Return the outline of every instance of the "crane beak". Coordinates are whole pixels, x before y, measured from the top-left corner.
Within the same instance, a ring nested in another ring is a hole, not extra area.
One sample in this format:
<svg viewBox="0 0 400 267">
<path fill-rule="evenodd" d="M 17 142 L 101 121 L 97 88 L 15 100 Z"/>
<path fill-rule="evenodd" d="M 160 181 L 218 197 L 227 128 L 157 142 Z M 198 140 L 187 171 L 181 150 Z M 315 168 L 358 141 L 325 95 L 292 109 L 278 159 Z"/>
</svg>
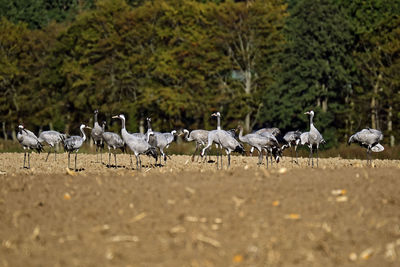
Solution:
<svg viewBox="0 0 400 267">
<path fill-rule="evenodd" d="M 93 129 L 91 127 L 87 126 L 84 128 L 91 129 Z"/>
<path fill-rule="evenodd" d="M 307 114 L 307 115 L 311 113 L 308 111 L 303 114 Z"/>
<path fill-rule="evenodd" d="M 112 116 L 113 119 L 119 119 L 119 116 L 117 114 L 116 116 Z"/>
</svg>

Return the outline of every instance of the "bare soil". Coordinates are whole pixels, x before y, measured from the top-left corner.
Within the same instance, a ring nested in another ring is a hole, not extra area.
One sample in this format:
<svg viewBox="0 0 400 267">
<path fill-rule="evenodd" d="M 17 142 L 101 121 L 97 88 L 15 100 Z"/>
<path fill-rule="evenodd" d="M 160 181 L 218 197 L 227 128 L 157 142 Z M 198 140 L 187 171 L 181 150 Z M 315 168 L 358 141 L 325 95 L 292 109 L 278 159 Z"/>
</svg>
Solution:
<svg viewBox="0 0 400 267">
<path fill-rule="evenodd" d="M 372 167 L 366 165 L 366 160 L 350 160 L 337 158 L 319 159 L 319 168 L 310 169 L 305 158 L 300 158 L 300 164 L 293 164 L 286 156 L 280 164 L 275 163 L 267 170 L 265 165 L 257 167 L 257 157 L 233 156 L 230 170 L 226 168 L 226 158 L 224 158 L 224 170 L 217 170 L 215 163 L 193 163 L 188 156 L 172 156 L 164 167 L 148 167 L 154 160 L 142 156 L 143 168 L 141 172 L 129 168 L 129 155 L 118 155 L 118 168 L 107 168 L 105 164 L 97 163 L 95 154 L 78 154 L 78 172 L 67 171 L 67 154 L 58 154 L 57 162 L 51 155 L 48 162 L 44 162 L 45 154 L 32 154 L 30 170 L 22 169 L 23 153 L 2 153 L 0 157 L 0 266 L 369 266 L 400 266 L 400 160 L 375 160 Z M 109 158 L 103 155 L 103 161 Z"/>
</svg>

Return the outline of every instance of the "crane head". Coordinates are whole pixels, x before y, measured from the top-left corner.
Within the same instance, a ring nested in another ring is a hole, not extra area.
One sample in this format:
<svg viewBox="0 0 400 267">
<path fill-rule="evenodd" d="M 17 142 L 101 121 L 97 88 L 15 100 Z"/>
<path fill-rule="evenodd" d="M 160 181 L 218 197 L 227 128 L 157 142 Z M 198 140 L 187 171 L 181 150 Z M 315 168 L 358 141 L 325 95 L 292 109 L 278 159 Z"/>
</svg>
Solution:
<svg viewBox="0 0 400 267">
<path fill-rule="evenodd" d="M 315 111 L 311 110 L 306 112 L 303 114 L 312 115 L 313 117 L 314 113 L 314 112 Z"/>
<path fill-rule="evenodd" d="M 215 112 L 217 113 L 212 113 L 211 116 L 214 117 L 220 117 L 221 116 L 220 112 Z"/>
<path fill-rule="evenodd" d="M 112 116 L 113 119 L 120 119 L 125 120 L 125 116 L 122 114 L 118 115 Z"/>
<path fill-rule="evenodd" d="M 99 112 L 97 108 L 95 111 L 94 109 L 94 114 L 98 114 Z"/>
</svg>

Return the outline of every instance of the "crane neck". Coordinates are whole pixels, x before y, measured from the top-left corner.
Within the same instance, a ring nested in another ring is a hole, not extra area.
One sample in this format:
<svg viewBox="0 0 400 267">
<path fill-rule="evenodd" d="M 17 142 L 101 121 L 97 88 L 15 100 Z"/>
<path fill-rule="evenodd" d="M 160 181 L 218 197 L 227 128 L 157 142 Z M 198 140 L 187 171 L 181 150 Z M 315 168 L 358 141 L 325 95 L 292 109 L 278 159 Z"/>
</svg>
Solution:
<svg viewBox="0 0 400 267">
<path fill-rule="evenodd" d="M 314 115 L 312 114 L 310 114 L 310 129 L 315 126 L 313 124 L 313 119 Z"/>
<path fill-rule="evenodd" d="M 95 124 L 98 123 L 98 113 L 95 113 L 94 116 L 94 122 Z"/>
<path fill-rule="evenodd" d="M 81 126 L 80 128 L 82 140 L 85 141 L 86 140 L 86 136 L 84 131 L 84 127 Z"/>
<path fill-rule="evenodd" d="M 242 141 L 243 141 L 243 128 L 240 128 L 239 135 L 239 140 Z"/>
<path fill-rule="evenodd" d="M 217 130 L 221 130 L 220 120 L 220 116 L 217 116 Z"/>
<path fill-rule="evenodd" d="M 189 137 L 188 139 L 189 135 L 189 131 L 185 129 L 184 132 L 184 139 L 187 141 L 189 141 Z"/>
<path fill-rule="evenodd" d="M 152 129 L 150 120 L 147 120 L 148 129 L 148 133 L 150 131 L 151 133 Z"/>
</svg>

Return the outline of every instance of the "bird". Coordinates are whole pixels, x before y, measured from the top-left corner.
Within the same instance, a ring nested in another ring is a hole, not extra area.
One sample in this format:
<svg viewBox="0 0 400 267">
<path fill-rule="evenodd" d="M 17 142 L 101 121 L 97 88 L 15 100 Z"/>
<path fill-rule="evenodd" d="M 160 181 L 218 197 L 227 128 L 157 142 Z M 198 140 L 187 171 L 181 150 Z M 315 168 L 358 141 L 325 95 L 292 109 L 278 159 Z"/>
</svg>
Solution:
<svg viewBox="0 0 400 267">
<path fill-rule="evenodd" d="M 47 162 L 49 156 L 51 152 L 51 148 L 55 149 L 54 150 L 54 159 L 56 162 L 56 155 L 57 153 L 56 148 L 59 143 L 64 141 L 67 137 L 66 135 L 53 130 L 48 130 L 50 131 L 44 131 L 39 134 L 39 139 L 38 137 L 39 142 L 43 143 L 43 142 L 47 143 L 50 147 L 45 161 Z"/>
<path fill-rule="evenodd" d="M 357 143 L 362 147 L 366 148 L 367 150 L 367 164 L 369 160 L 369 162 L 372 166 L 372 160 L 370 155 L 371 151 L 374 152 L 380 152 L 384 150 L 384 148 L 379 142 L 383 140 L 383 135 L 381 131 L 374 129 L 370 128 L 366 128 L 356 133 L 350 137 L 348 141 L 348 146 L 352 143 Z"/>
<path fill-rule="evenodd" d="M 281 132 L 279 128 L 273 127 L 271 128 L 262 128 L 254 132 L 252 133 L 254 133 L 267 136 L 269 134 L 270 134 L 276 137 L 280 136 Z M 254 151 L 254 147 L 251 147 L 250 150 L 250 155 L 251 157 Z"/>
<path fill-rule="evenodd" d="M 300 136 L 301 136 L 301 132 L 298 130 L 294 131 L 290 131 L 286 133 L 283 137 L 285 144 L 281 147 L 282 151 L 290 147 L 291 149 L 292 162 L 294 162 L 293 158 L 293 146 L 295 151 L 296 156 L 296 160 L 295 162 L 298 163 L 298 157 L 297 148 L 301 141 Z"/>
<path fill-rule="evenodd" d="M 120 148 L 122 152 L 125 152 L 126 147 L 125 143 L 120 136 L 116 133 L 110 132 L 106 132 L 105 129 L 106 122 L 104 121 L 102 124 L 102 131 L 103 129 L 102 137 L 104 141 L 107 145 L 109 152 L 109 160 L 108 167 L 111 167 L 110 161 L 111 155 L 111 147 L 113 150 L 114 157 L 115 163 L 115 168 L 117 168 L 116 153 L 115 151 Z"/>
<path fill-rule="evenodd" d="M 26 168 L 26 156 L 27 152 L 25 150 L 31 150 L 31 149 L 35 150 L 39 153 L 43 151 L 43 147 L 36 136 L 30 131 L 25 129 L 24 125 L 19 125 L 18 128 L 17 139 L 22 146 L 24 150 L 24 158 L 23 168 L 31 169 L 30 168 L 30 154 L 28 151 L 28 165 Z"/>
<path fill-rule="evenodd" d="M 279 144 L 277 137 L 268 131 L 265 131 L 260 133 L 261 136 L 269 139 L 269 142 L 267 146 L 263 148 L 266 153 L 267 168 L 268 166 L 268 154 L 270 154 L 271 162 L 271 166 L 273 163 L 273 157 L 278 164 L 282 155 L 282 151 Z"/>
<path fill-rule="evenodd" d="M 245 151 L 243 145 L 242 145 L 233 137 L 231 133 L 228 133 L 228 132 L 221 129 L 220 124 L 220 114 L 218 111 L 217 113 L 213 113 L 212 116 L 216 116 L 217 118 L 217 130 L 215 130 L 209 131 L 207 144 L 202 150 L 201 156 L 203 157 L 205 155 L 205 151 L 214 143 L 218 144 L 221 149 L 225 149 L 228 159 L 228 169 L 230 166 L 230 154 L 233 152 L 238 152 L 243 154 Z M 221 170 L 222 168 L 222 152 L 221 154 Z M 218 167 L 218 156 L 220 155 L 217 155 L 217 169 Z"/>
<path fill-rule="evenodd" d="M 84 130 L 85 129 L 92 129 L 91 127 L 84 125 L 86 124 L 81 124 L 80 127 L 81 136 L 72 136 L 64 140 L 64 150 L 68 152 L 68 168 L 71 169 L 70 166 L 70 156 L 71 152 L 75 152 L 75 166 L 74 170 L 77 171 L 77 153 L 85 141 L 86 140 L 86 136 Z"/>
<path fill-rule="evenodd" d="M 310 157 L 312 162 L 312 167 L 314 167 L 313 158 L 313 152 L 314 146 L 316 150 L 317 162 L 317 168 L 318 166 L 318 153 L 319 145 L 322 144 L 326 143 L 323 137 L 314 125 L 313 122 L 314 112 L 313 110 L 303 113 L 309 115 L 310 115 L 310 130 L 308 136 L 308 143 L 310 150 L 309 163 L 310 165 Z"/>
<path fill-rule="evenodd" d="M 141 169 L 141 161 L 140 156 L 141 154 L 145 154 L 151 156 L 153 156 L 156 160 L 157 158 L 157 153 L 156 148 L 152 146 L 148 143 L 149 139 L 153 134 L 152 132 L 148 132 L 147 135 L 147 141 L 142 138 L 132 135 L 127 132 L 125 124 L 126 122 L 125 116 L 122 114 L 118 115 L 111 117 L 115 119 L 120 119 L 122 123 L 121 131 L 121 135 L 123 140 L 128 148 L 133 152 L 136 158 L 136 169 L 139 170 Z M 131 163 L 131 168 L 132 166 L 132 162 L 131 153 L 130 155 Z"/>
<path fill-rule="evenodd" d="M 196 148 L 194 152 L 191 157 L 192 163 L 194 160 L 195 156 L 197 152 L 201 146 L 203 147 L 207 144 L 208 140 L 208 135 L 209 131 L 201 129 L 193 130 L 190 133 L 187 129 L 183 129 L 184 139 L 185 140 L 189 142 L 195 141 L 196 145 Z M 198 161 L 200 154 L 199 154 L 197 158 L 197 162 Z"/>
<path fill-rule="evenodd" d="M 102 161 L 102 149 L 104 146 L 102 137 L 102 133 L 103 131 L 101 126 L 99 125 L 98 120 L 98 115 L 99 111 L 96 109 L 94 112 L 94 125 L 91 132 L 91 136 L 96 146 L 96 162 L 98 162 L 98 153 L 100 150 L 101 163 Z"/>
<path fill-rule="evenodd" d="M 262 164 L 262 151 L 263 149 L 268 151 L 270 149 L 274 146 L 276 146 L 277 143 L 275 137 L 271 138 L 254 133 L 251 133 L 243 136 L 243 128 L 240 124 L 238 127 L 239 131 L 239 139 L 240 141 L 248 144 L 253 147 L 257 149 L 259 153 L 259 156 L 258 165 Z M 268 153 L 267 155 L 267 168 L 268 166 Z M 278 157 L 277 161 L 279 162 L 279 154 Z"/>
<path fill-rule="evenodd" d="M 168 148 L 171 143 L 175 140 L 175 136 L 177 135 L 177 131 L 175 130 L 170 131 L 172 132 L 168 132 L 162 133 L 165 137 L 167 140 L 167 144 L 166 148 Z"/>
<path fill-rule="evenodd" d="M 261 134 L 265 132 L 267 132 L 274 135 L 275 136 L 279 135 L 282 132 L 278 129 L 280 128 L 272 127 L 274 128 L 262 128 L 254 132 L 257 134 Z"/>
<path fill-rule="evenodd" d="M 309 132 L 303 132 L 300 136 L 300 145 L 307 145 L 308 147 Z"/>
<path fill-rule="evenodd" d="M 165 135 L 160 132 L 156 132 L 152 130 L 151 123 L 151 118 L 149 117 L 147 118 L 146 118 L 148 126 L 148 128 L 147 133 L 151 132 L 154 134 L 153 135 L 149 140 L 150 145 L 157 148 L 160 152 L 160 166 L 163 166 L 161 165 L 162 157 L 164 160 L 164 164 L 166 164 L 167 156 L 164 150 L 167 146 L 168 145 L 168 141 Z M 156 159 L 156 166 L 158 161 L 158 156 Z"/>
</svg>

